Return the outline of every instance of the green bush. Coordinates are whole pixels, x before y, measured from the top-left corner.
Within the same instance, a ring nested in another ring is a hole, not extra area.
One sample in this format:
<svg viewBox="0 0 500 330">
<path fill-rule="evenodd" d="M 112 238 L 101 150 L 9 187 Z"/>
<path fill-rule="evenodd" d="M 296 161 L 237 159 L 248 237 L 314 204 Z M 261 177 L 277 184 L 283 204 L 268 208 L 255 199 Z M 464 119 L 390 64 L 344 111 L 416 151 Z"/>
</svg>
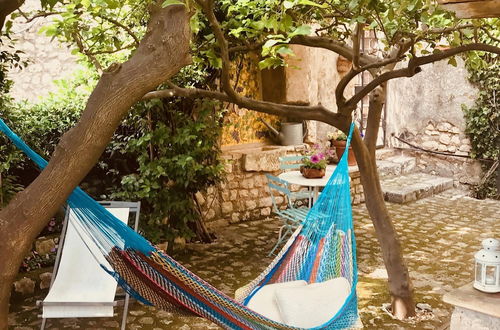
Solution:
<svg viewBox="0 0 500 330">
<path fill-rule="evenodd" d="M 218 106 L 215 102 L 180 100 L 154 100 L 137 104 L 123 122 L 97 164 L 80 185 L 95 199 L 112 199 L 142 201 L 141 216 L 142 229 L 153 242 L 171 240 L 179 236 L 191 238 L 200 233 L 193 230 L 202 217 L 194 197 L 195 193 L 204 190 L 222 180 L 223 166 L 219 158 L 220 152 L 218 143 L 222 127 L 222 121 Z M 11 103 L 0 111 L 0 117 L 36 151 L 48 159 L 63 133 L 75 124 L 96 81 L 96 75 L 91 72 L 81 72 L 74 80 L 59 82 L 60 91 L 51 95 L 38 104 L 22 103 Z M 5 204 L 13 194 L 29 184 L 39 172 L 32 163 L 2 135 L 0 135 L 0 174 L 3 179 L 0 190 Z M 195 86 L 201 84 L 206 78 L 201 70 L 185 69 L 177 80 L 186 79 Z"/>
<path fill-rule="evenodd" d="M 490 161 L 482 161 L 484 173 L 490 173 L 489 169 L 499 160 L 500 154 L 500 113 L 499 109 L 500 91 L 500 65 L 497 57 L 485 57 L 484 58 L 486 65 L 478 66 L 468 65 L 468 69 L 470 73 L 469 80 L 479 88 L 479 93 L 474 105 L 469 108 L 463 106 L 466 122 L 466 131 L 471 141 L 472 149 L 471 156 L 475 158 L 492 160 Z M 490 172 L 492 174 L 474 189 L 477 198 L 485 198 L 487 197 L 499 199 L 500 195 L 497 185 L 498 170 Z"/>
</svg>

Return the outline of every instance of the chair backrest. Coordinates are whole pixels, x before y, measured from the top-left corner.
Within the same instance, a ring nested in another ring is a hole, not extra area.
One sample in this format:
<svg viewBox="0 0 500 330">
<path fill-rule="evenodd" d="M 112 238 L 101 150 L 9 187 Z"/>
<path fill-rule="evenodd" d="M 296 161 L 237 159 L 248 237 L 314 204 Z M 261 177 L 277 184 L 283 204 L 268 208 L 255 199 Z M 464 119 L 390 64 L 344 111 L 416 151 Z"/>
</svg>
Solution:
<svg viewBox="0 0 500 330">
<path fill-rule="evenodd" d="M 104 258 L 95 244 L 85 233 L 78 229 L 80 225 L 75 219 L 75 214 L 72 209 L 68 209 L 66 215 L 65 230 L 61 238 L 61 250 L 54 271 L 55 275 L 48 294 L 43 303 L 43 318 L 76 317 L 113 317 L 114 300 L 117 286 L 116 280 L 107 273 L 99 264 L 103 264 L 110 269 L 109 264 Z M 135 226 L 137 226 L 140 203 L 120 202 L 101 202 L 112 214 L 124 223 L 128 223 L 130 211 L 136 211 Z"/>
<path fill-rule="evenodd" d="M 291 156 L 285 156 L 279 157 L 280 165 L 280 169 L 299 169 L 302 164 L 302 160 L 304 156 L 300 155 L 295 155 Z"/>
<path fill-rule="evenodd" d="M 279 207 L 276 200 L 275 193 L 277 193 L 277 196 L 282 196 L 285 200 L 287 202 L 288 206 L 293 208 L 291 201 L 291 192 L 289 189 L 289 184 L 288 182 L 270 174 L 265 174 L 268 179 L 268 185 L 273 205 L 275 211 L 279 211 Z"/>
</svg>

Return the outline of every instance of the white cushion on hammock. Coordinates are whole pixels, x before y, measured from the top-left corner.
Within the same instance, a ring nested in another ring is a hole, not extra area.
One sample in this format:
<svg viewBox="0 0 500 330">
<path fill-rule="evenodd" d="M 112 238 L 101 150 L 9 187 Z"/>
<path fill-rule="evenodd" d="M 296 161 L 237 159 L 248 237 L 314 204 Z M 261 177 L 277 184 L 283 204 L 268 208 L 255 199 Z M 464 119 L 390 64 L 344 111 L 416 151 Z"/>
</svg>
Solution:
<svg viewBox="0 0 500 330">
<path fill-rule="evenodd" d="M 276 290 L 276 299 L 282 321 L 286 325 L 304 328 L 310 328 L 320 326 L 332 319 L 342 306 L 351 292 L 351 287 L 349 282 L 345 277 L 340 277 L 320 283 L 316 283 L 301 287 L 296 287 L 280 288 Z"/>
<path fill-rule="evenodd" d="M 255 294 L 250 300 L 247 304 L 247 307 L 256 312 L 274 321 L 278 322 L 283 323 L 282 319 L 281 319 L 278 307 L 276 303 L 275 294 L 276 290 L 286 288 L 293 288 L 306 286 L 308 282 L 301 280 L 295 281 L 271 284 L 262 286 Z"/>
</svg>

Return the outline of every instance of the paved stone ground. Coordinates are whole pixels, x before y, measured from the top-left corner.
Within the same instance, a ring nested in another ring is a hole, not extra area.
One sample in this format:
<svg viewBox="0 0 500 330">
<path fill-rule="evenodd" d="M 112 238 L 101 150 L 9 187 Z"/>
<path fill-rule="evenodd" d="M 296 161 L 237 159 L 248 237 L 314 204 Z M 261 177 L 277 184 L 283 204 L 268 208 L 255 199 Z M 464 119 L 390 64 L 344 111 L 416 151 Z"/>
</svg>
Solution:
<svg viewBox="0 0 500 330">
<path fill-rule="evenodd" d="M 417 302 L 429 304 L 433 310 L 434 316 L 418 323 L 403 323 L 393 319 L 381 309 L 382 304 L 390 301 L 386 286 L 386 276 L 374 230 L 363 204 L 354 208 L 358 249 L 358 259 L 360 278 L 358 289 L 360 314 L 366 329 L 445 329 L 450 319 L 451 307 L 441 301 L 443 294 L 472 280 L 473 253 L 480 248 L 480 241 L 485 237 L 500 237 L 500 202 L 491 200 L 479 201 L 463 196 L 461 191 L 448 191 L 439 195 L 408 204 L 387 204 L 400 237 L 415 289 Z M 217 243 L 210 245 L 191 244 L 183 254 L 177 256 L 179 260 L 195 272 L 226 293 L 232 295 L 234 290 L 250 281 L 264 269 L 271 259 L 266 256 L 276 238 L 279 221 L 273 219 L 268 221 L 233 225 L 220 231 Z M 177 316 L 135 303 L 131 307 L 127 329 L 218 329 L 214 324 L 199 318 Z M 39 328 L 41 321 L 36 317 L 40 312 L 34 302 L 45 295 L 47 291 L 41 291 L 35 297 L 25 298 L 13 296 L 11 312 L 9 316 L 10 329 L 26 330 Z M 49 320 L 48 329 L 118 329 L 122 309 L 117 307 L 114 319 L 69 319 Z"/>
</svg>

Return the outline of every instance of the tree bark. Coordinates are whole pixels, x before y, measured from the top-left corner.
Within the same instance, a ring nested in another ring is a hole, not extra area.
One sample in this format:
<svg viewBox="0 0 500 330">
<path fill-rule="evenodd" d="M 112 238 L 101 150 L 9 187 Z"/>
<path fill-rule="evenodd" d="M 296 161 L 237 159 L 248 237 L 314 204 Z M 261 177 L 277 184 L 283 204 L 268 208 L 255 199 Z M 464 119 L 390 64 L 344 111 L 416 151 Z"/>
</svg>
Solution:
<svg viewBox="0 0 500 330">
<path fill-rule="evenodd" d="M 400 243 L 386 206 L 377 169 L 375 151 L 382 110 L 385 102 L 386 87 L 382 86 L 373 92 L 370 99 L 368 121 L 364 142 L 359 133 L 353 134 L 353 147 L 359 167 L 365 198 L 365 203 L 373 223 L 382 252 L 384 262 L 388 275 L 389 290 L 392 298 L 392 313 L 399 319 L 415 316 L 415 304 L 413 298 L 413 288 L 407 267 L 404 261 Z"/>
<path fill-rule="evenodd" d="M 0 33 L 2 29 L 5 22 L 6 17 L 19 8 L 24 2 L 24 0 L 0 0 Z"/>
<path fill-rule="evenodd" d="M 147 93 L 176 73 L 184 66 L 190 63 L 189 46 L 190 34 L 186 10 L 184 5 L 171 5 L 164 8 L 157 6 L 151 6 L 151 16 L 147 32 L 133 56 L 128 61 L 121 64 L 115 64 L 105 71 L 90 97 L 80 120 L 76 126 L 63 135 L 48 165 L 31 185 L 18 194 L 0 214 L 0 329 L 6 329 L 10 292 L 13 280 L 24 257 L 28 252 L 33 241 L 72 191 L 96 163 L 122 119 L 133 105 Z"/>
</svg>

